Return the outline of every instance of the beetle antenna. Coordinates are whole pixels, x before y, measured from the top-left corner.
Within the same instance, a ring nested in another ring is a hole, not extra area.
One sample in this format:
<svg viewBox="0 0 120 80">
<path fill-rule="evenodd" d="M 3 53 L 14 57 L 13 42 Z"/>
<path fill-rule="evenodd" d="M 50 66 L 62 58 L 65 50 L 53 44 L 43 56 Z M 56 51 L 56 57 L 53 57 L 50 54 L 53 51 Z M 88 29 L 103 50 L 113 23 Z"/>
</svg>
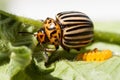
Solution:
<svg viewBox="0 0 120 80">
<path fill-rule="evenodd" d="M 30 32 L 19 32 L 17 33 L 24 34 L 30 34 L 34 35 L 34 33 Z"/>
</svg>

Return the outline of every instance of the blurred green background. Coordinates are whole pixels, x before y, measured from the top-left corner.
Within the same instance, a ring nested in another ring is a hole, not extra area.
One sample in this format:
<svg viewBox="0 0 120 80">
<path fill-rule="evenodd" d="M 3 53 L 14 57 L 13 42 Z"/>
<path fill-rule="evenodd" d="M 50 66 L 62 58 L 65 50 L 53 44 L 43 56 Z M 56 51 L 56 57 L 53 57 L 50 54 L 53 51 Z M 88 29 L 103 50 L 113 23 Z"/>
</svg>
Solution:
<svg viewBox="0 0 120 80">
<path fill-rule="evenodd" d="M 91 0 L 68 0 L 70 1 L 64 0 L 42 0 L 44 1 L 38 0 L 0 0 L 0 10 L 6 11 L 7 12 L 12 13 L 19 16 L 22 16 L 39 20 L 43 19 L 43 20 L 47 18 L 45 17 L 51 17 L 55 19 L 55 15 L 59 12 L 64 11 L 72 11 L 72 10 L 76 11 L 80 11 L 86 13 L 92 20 L 94 24 L 94 28 L 96 32 L 97 29 L 98 31 L 111 32 L 120 34 L 120 14 L 120 10 L 117 9 L 120 7 L 119 2 L 120 4 L 120 1 L 118 0 Z M 90 48 L 94 48 L 96 47 L 100 49 L 110 49 L 116 53 L 116 54 L 120 52 L 120 48 L 119 45 L 113 44 L 111 47 L 111 44 L 107 44 L 101 43 L 100 42 L 95 44 Z"/>
</svg>

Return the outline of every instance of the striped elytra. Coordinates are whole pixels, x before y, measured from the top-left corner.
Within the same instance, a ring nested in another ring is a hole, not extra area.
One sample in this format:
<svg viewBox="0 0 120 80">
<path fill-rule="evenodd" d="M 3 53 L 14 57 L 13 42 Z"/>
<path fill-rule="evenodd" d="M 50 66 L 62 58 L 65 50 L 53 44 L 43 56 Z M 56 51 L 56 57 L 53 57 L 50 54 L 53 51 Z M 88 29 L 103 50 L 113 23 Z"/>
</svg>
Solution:
<svg viewBox="0 0 120 80">
<path fill-rule="evenodd" d="M 90 18 L 85 14 L 81 12 L 73 11 L 70 12 L 70 11 L 66 12 L 62 12 L 57 14 L 56 16 L 56 20 L 59 24 L 61 28 L 62 31 L 61 36 L 61 45 L 64 49 L 69 51 L 70 48 L 79 50 L 80 48 L 85 46 L 89 43 L 92 42 L 93 38 L 93 24 Z"/>
<path fill-rule="evenodd" d="M 85 46 L 91 42 L 92 42 L 93 38 L 93 24 L 89 17 L 85 14 L 81 12 L 73 11 L 68 11 L 64 12 L 61 12 L 56 15 L 56 20 L 55 20 L 51 18 L 47 18 L 44 22 L 43 26 L 38 32 L 36 35 L 38 41 L 44 50 L 46 51 L 45 47 L 42 45 L 46 43 L 53 44 L 55 46 L 56 50 L 60 47 L 59 46 L 60 44 L 63 48 L 64 49 L 68 51 L 71 49 L 74 49 L 79 50 L 80 48 Z"/>
</svg>

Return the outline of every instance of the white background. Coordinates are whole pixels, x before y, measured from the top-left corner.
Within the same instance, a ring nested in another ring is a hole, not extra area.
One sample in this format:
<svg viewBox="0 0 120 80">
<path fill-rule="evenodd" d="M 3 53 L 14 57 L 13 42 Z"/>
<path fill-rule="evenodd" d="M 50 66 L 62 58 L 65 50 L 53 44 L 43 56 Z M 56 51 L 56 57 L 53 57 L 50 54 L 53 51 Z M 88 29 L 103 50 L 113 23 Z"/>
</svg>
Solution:
<svg viewBox="0 0 120 80">
<path fill-rule="evenodd" d="M 100 20 L 104 21 L 107 20 L 111 21 L 116 20 L 120 20 L 120 0 L 4 0 L 0 0 L 0 2 L 6 1 L 7 3 L 7 9 L 4 9 L 4 10 L 21 16 L 28 17 L 35 19 L 43 19 L 43 21 L 46 17 L 50 17 L 55 18 L 55 16 L 58 12 L 65 11 L 80 11 L 86 13 L 92 20 L 96 21 L 100 21 Z M 2 7 L 0 8 L 1 10 L 2 8 Z"/>
</svg>

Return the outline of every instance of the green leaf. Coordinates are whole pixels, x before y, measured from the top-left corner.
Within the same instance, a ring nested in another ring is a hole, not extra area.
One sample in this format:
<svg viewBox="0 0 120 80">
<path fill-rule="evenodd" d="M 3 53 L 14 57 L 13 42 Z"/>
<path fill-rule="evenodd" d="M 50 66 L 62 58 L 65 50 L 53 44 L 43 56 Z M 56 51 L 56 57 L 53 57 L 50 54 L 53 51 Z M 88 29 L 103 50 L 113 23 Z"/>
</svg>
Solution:
<svg viewBox="0 0 120 80">
<path fill-rule="evenodd" d="M 29 63 L 30 65 L 31 57 L 31 53 L 30 49 L 29 49 L 26 47 L 14 47 L 12 52 L 11 53 L 10 59 L 9 63 L 6 64 L 0 67 L 0 77 L 1 79 L 0 80 L 11 80 L 13 76 L 14 77 L 18 72 L 19 74 L 19 72 L 24 70 Z"/>
<path fill-rule="evenodd" d="M 69 62 L 71 61 L 64 60 L 56 63 L 56 67 L 54 72 L 50 74 L 53 75 L 55 77 L 57 77 L 61 79 L 62 80 L 119 80 L 120 78 L 120 64 L 119 60 L 120 62 L 120 57 L 116 56 L 115 56 L 110 59 L 106 61 L 102 62 L 91 62 L 77 61 Z"/>
<path fill-rule="evenodd" d="M 5 12 L 0 10 L 0 80 L 97 80 L 119 80 L 120 70 L 120 57 L 117 55 L 115 55 L 111 58 L 103 62 L 93 62 L 79 61 L 75 61 L 74 59 L 78 53 L 81 53 L 78 51 L 72 50 L 69 52 L 64 51 L 62 48 L 59 49 L 55 52 L 49 56 L 49 58 L 48 63 L 45 63 L 44 58 L 43 51 L 40 50 L 41 47 L 38 45 L 37 47 L 37 42 L 36 38 L 32 35 L 28 34 L 21 34 L 18 32 L 29 32 L 33 33 L 37 31 L 43 24 L 43 22 L 36 20 L 31 19 L 18 16 L 11 14 Z M 94 44 L 90 45 L 86 48 L 81 50 L 81 52 L 86 50 L 87 49 L 92 49 L 97 47 L 99 49 L 105 49 L 107 48 L 111 50 L 116 53 L 120 53 L 119 38 L 119 33 L 117 33 L 109 31 L 100 30 L 95 27 L 95 40 L 99 42 L 94 42 Z M 99 27 L 100 25 L 99 24 L 97 23 Z"/>
<path fill-rule="evenodd" d="M 42 22 L 26 18 L 16 16 L 5 12 L 0 10 L 0 66 L 1 64 L 0 69 L 0 80 L 12 80 L 17 79 L 15 78 L 24 74 L 20 74 L 22 73 L 26 74 L 24 70 L 25 70 L 27 66 L 31 63 L 32 57 L 32 49 L 33 51 L 36 45 L 35 40 L 33 36 L 34 35 L 28 35 L 20 34 L 18 33 L 24 31 L 31 32 L 35 32 L 40 26 L 41 28 Z M 30 79 L 29 76 L 25 75 L 24 76 L 25 77 L 21 77 L 22 80 Z"/>
</svg>

